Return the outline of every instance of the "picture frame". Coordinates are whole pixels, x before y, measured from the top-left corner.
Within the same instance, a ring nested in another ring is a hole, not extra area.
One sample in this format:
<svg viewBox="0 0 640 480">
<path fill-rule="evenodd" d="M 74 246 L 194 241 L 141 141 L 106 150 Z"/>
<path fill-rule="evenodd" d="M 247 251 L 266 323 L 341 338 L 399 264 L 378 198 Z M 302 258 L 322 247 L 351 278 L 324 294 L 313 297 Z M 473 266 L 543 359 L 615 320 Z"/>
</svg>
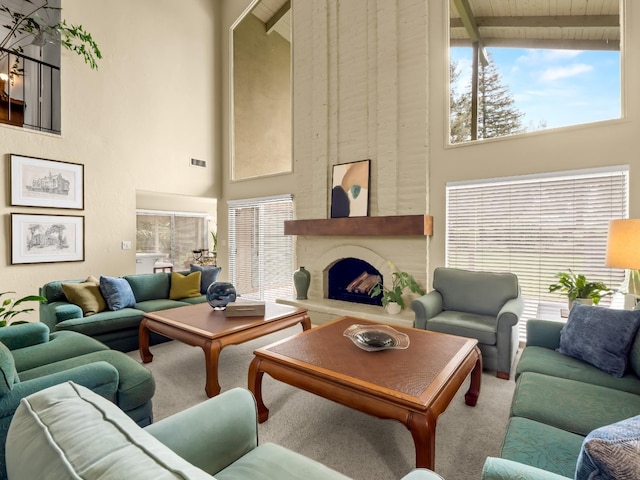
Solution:
<svg viewBox="0 0 640 480">
<path fill-rule="evenodd" d="M 331 206 L 331 218 L 358 217 L 369 216 L 369 211 L 370 159 L 357 161 L 333 166 L 332 173 Z"/>
<path fill-rule="evenodd" d="M 24 214 L 11 213 L 11 264 L 50 263 L 84 261 L 84 217 L 68 215 Z"/>
<path fill-rule="evenodd" d="M 83 210 L 84 206 L 84 165 L 67 162 L 10 154 L 11 186 L 11 206 L 24 206 Z"/>
</svg>

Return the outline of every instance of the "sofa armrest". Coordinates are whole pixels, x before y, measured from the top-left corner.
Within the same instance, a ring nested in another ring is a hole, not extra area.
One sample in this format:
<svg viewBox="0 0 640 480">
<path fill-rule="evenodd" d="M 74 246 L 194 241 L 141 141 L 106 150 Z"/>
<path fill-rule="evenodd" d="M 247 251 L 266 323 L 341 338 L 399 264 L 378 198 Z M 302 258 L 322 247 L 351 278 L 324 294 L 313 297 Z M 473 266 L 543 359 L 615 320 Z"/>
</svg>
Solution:
<svg viewBox="0 0 640 480">
<path fill-rule="evenodd" d="M 77 305 L 62 301 L 55 301 L 50 303 L 42 303 L 40 306 L 40 321 L 48 325 L 51 331 L 55 331 L 55 327 L 60 322 L 74 318 L 83 318 L 83 310 Z"/>
<path fill-rule="evenodd" d="M 257 415 L 255 399 L 250 391 L 242 388 L 235 388 L 146 427 L 145 430 L 190 463 L 213 475 L 226 467 L 257 447 Z"/>
<path fill-rule="evenodd" d="M 531 466 L 513 461 L 494 457 L 487 457 L 483 467 L 482 476 L 482 480 L 510 480 L 514 479 L 523 480 L 571 480 L 566 477 Z"/>
<path fill-rule="evenodd" d="M 538 346 L 554 350 L 558 348 L 560 343 L 560 334 L 561 330 L 565 324 L 563 322 L 535 319 L 531 319 L 527 321 L 527 346 Z"/>
<path fill-rule="evenodd" d="M 505 328 L 509 330 L 518 323 L 519 318 L 521 317 L 524 309 L 524 299 L 519 295 L 518 297 L 508 300 L 499 312 L 497 316 L 498 330 Z"/>
<path fill-rule="evenodd" d="M 113 402 L 115 401 L 119 380 L 119 374 L 115 367 L 104 361 L 100 361 L 76 367 L 63 371 L 29 380 L 15 384 L 9 394 L 0 397 L 0 419 L 12 416 L 17 408 L 22 398 L 51 386 L 71 381 L 84 386 Z"/>
<path fill-rule="evenodd" d="M 414 327 L 417 328 L 426 329 L 427 321 L 442 312 L 442 296 L 438 291 L 434 290 L 424 295 L 411 301 L 411 307 L 415 313 Z"/>
<path fill-rule="evenodd" d="M 4 328 L 0 328 L 0 341 L 11 350 L 14 350 L 48 342 L 49 340 L 50 331 L 47 325 L 39 322 L 31 322 L 27 323 L 15 324 Z"/>
</svg>

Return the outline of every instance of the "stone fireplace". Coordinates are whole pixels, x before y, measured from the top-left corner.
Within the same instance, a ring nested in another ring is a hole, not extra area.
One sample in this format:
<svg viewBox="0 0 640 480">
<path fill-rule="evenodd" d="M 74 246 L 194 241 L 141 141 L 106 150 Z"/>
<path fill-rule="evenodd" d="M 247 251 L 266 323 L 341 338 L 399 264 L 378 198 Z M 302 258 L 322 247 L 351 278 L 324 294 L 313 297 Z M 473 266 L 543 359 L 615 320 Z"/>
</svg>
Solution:
<svg viewBox="0 0 640 480">
<path fill-rule="evenodd" d="M 328 267 L 326 277 L 327 285 L 326 290 L 328 299 L 340 300 L 350 302 L 382 306 L 381 294 L 373 297 L 370 294 L 371 289 L 379 282 L 383 282 L 382 276 L 378 270 L 366 261 L 357 258 L 349 257 L 338 260 Z"/>
</svg>

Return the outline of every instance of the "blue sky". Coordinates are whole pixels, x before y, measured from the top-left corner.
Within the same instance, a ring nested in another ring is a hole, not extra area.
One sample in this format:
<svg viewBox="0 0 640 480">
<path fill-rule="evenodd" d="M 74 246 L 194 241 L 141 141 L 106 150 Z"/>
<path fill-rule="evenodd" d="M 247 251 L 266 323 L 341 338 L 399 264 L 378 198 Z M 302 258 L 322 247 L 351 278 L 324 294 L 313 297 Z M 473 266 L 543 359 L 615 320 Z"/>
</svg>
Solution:
<svg viewBox="0 0 640 480">
<path fill-rule="evenodd" d="M 533 131 L 541 121 L 546 121 L 548 128 L 619 118 L 621 114 L 620 81 L 620 53 L 615 51 L 546 50 L 534 49 L 493 48 L 488 50 L 492 55 L 504 84 L 509 86 L 517 108 L 526 115 L 522 119 L 523 125 Z M 461 82 L 468 86 L 471 68 L 471 48 L 451 48 L 451 61 L 457 60 L 459 69 L 463 72 Z"/>
</svg>

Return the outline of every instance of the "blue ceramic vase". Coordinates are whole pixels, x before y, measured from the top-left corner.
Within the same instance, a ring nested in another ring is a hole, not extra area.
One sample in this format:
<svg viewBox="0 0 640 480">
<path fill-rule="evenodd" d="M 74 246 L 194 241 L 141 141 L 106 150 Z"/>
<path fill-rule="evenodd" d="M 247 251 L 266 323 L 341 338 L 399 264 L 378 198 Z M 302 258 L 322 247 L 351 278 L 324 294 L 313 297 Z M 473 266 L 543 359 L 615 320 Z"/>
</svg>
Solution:
<svg viewBox="0 0 640 480">
<path fill-rule="evenodd" d="M 206 298 L 209 305 L 215 309 L 224 309 L 229 302 L 234 302 L 236 299 L 236 292 L 235 288 L 231 283 L 225 282 L 214 282 L 207 288 Z"/>
</svg>

